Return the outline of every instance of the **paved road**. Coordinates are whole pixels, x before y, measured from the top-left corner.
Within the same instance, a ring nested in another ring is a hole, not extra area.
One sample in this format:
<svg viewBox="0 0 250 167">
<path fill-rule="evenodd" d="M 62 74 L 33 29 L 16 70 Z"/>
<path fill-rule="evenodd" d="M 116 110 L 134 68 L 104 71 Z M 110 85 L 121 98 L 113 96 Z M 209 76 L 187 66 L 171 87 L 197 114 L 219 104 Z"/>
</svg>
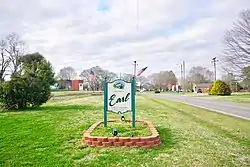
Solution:
<svg viewBox="0 0 250 167">
<path fill-rule="evenodd" d="M 250 103 L 249 105 L 245 104 L 242 104 L 231 102 L 221 100 L 217 100 L 209 98 L 203 97 L 187 96 L 171 94 L 155 94 L 154 96 L 158 98 L 164 98 L 175 101 L 184 103 L 195 106 L 211 110 L 222 113 L 230 115 L 241 118 L 250 120 Z"/>
</svg>

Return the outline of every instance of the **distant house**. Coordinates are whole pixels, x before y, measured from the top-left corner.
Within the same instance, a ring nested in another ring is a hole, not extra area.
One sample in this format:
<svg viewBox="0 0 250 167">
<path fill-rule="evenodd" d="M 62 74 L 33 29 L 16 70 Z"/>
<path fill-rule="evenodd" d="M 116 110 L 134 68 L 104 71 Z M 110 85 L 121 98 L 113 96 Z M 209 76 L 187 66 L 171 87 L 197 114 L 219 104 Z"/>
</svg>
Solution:
<svg viewBox="0 0 250 167">
<path fill-rule="evenodd" d="M 71 84 L 72 90 L 84 90 L 84 81 L 79 79 L 75 80 L 72 80 L 72 86 Z"/>
<path fill-rule="evenodd" d="M 202 92 L 203 93 L 205 93 L 209 91 L 209 89 L 212 85 L 212 83 L 201 83 L 199 84 L 193 84 L 193 88 L 194 92 L 198 92 L 199 88 Z"/>
<path fill-rule="evenodd" d="M 176 87 L 175 89 L 177 83 L 172 81 L 170 81 L 167 83 L 168 87 L 167 85 L 168 89 L 168 90 L 172 91 L 176 91 Z"/>
<path fill-rule="evenodd" d="M 171 91 L 178 92 L 182 91 L 182 86 L 177 84 L 171 86 L 173 87 L 169 90 Z"/>
<path fill-rule="evenodd" d="M 70 80 L 64 80 L 62 79 L 58 81 L 59 85 L 59 88 L 62 89 L 70 89 L 71 85 L 72 85 L 72 81 Z"/>
<path fill-rule="evenodd" d="M 60 89 L 75 90 L 84 90 L 84 87 L 86 87 L 84 84 L 84 80 L 80 79 L 66 80 L 64 80 L 62 79 L 58 81 L 58 88 Z"/>
</svg>

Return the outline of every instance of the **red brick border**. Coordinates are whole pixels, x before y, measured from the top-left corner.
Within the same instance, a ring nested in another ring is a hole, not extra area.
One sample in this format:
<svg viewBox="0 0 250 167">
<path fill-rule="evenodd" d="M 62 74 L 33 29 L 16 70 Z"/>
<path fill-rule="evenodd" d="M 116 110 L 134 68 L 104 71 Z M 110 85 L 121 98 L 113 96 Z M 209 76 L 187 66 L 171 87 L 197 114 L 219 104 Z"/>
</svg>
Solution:
<svg viewBox="0 0 250 167">
<path fill-rule="evenodd" d="M 150 129 L 151 133 L 151 135 L 150 136 L 142 137 L 104 137 L 92 136 L 90 135 L 95 128 L 102 123 L 104 122 L 102 121 L 100 121 L 95 123 L 83 134 L 82 143 L 84 145 L 86 145 L 96 147 L 114 147 L 112 146 L 119 147 L 121 146 L 126 147 L 138 147 L 151 148 L 157 146 L 161 144 L 161 140 L 160 139 L 159 134 L 156 129 L 150 121 L 135 121 L 138 122 L 142 122 L 148 125 Z M 107 121 L 110 122 L 114 122 L 112 121 Z"/>
</svg>

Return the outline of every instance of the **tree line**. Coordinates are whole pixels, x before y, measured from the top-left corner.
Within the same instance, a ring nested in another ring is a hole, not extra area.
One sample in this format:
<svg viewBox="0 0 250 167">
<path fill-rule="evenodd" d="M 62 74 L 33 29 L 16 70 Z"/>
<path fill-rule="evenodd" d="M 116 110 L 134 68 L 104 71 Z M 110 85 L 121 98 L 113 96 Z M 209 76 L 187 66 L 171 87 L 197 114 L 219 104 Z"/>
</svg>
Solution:
<svg viewBox="0 0 250 167">
<path fill-rule="evenodd" d="M 91 90 L 102 90 L 103 88 L 103 82 L 105 78 L 109 81 L 110 81 L 118 77 L 119 78 L 120 77 L 126 81 L 130 81 L 134 75 L 125 73 L 119 74 L 106 70 L 105 70 L 98 66 L 87 69 L 85 69 L 78 75 L 87 83 L 89 83 L 89 86 Z M 138 88 L 143 88 L 153 90 L 169 90 L 170 86 L 177 84 L 178 84 L 178 79 L 173 71 L 164 70 L 166 71 L 161 71 L 157 73 L 152 74 L 147 77 L 143 76 L 136 77 L 136 82 L 138 86 Z M 186 82 L 181 83 L 186 86 L 184 87 L 187 89 L 191 89 L 192 87 L 191 83 L 197 83 L 195 84 L 204 83 L 209 83 L 213 82 L 213 72 L 206 68 L 199 66 L 192 68 L 191 69 L 188 74 Z M 58 80 L 71 80 L 78 76 L 74 68 L 69 66 L 61 69 L 57 75 Z M 91 68 L 95 73 L 95 77 L 94 81 L 90 81 L 89 79 L 89 75 Z"/>
<path fill-rule="evenodd" d="M 151 90 L 163 90 L 168 91 L 172 85 L 178 84 L 181 85 L 184 90 L 192 91 L 194 84 L 209 83 L 214 83 L 214 74 L 211 70 L 201 66 L 193 66 L 189 71 L 185 80 L 178 79 L 174 72 L 170 70 L 162 71 L 152 74 L 147 77 L 143 76 L 137 77 L 136 80 L 138 88 L 143 88 Z M 130 81 L 134 75 L 125 73 L 119 74 L 106 70 L 102 69 L 99 65 L 88 69 L 84 69 L 79 75 L 85 82 L 89 84 L 84 86 L 91 88 L 89 90 L 103 90 L 103 82 L 105 78 L 109 81 L 120 77 L 126 81 Z M 222 76 L 220 79 L 229 85 L 232 91 L 238 91 L 243 88 L 243 82 L 240 82 L 235 79 L 235 76 L 229 73 Z M 57 80 L 71 80 L 78 76 L 74 68 L 70 67 L 65 67 L 60 70 L 57 76 Z M 89 81 L 89 73 L 91 69 L 95 72 L 95 77 L 94 81 Z"/>
<path fill-rule="evenodd" d="M 118 74 L 104 69 L 99 66 L 97 66 L 87 69 L 85 69 L 78 75 L 73 67 L 68 66 L 61 69 L 57 75 L 57 79 L 60 80 L 71 80 L 79 76 L 80 77 L 84 80 L 84 82 L 88 84 L 89 85 L 84 85 L 90 88 L 90 90 L 97 90 L 95 91 L 103 90 L 103 84 L 105 77 L 107 81 L 111 81 L 115 79 L 120 76 Z M 122 78 L 126 81 L 130 81 L 134 75 L 130 74 L 123 73 L 122 75 L 121 73 Z M 90 70 L 93 70 L 95 74 L 95 79 L 92 81 L 90 81 L 89 74 L 90 74 Z M 144 76 L 142 76 L 137 78 L 137 80 L 144 84 L 146 83 L 146 80 Z"/>
</svg>

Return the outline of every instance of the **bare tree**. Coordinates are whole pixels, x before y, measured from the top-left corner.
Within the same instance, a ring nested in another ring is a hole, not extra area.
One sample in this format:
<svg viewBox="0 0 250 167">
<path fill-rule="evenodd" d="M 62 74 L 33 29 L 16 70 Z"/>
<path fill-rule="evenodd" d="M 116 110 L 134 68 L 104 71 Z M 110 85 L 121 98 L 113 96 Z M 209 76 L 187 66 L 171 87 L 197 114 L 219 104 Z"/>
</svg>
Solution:
<svg viewBox="0 0 250 167">
<path fill-rule="evenodd" d="M 170 82 L 171 83 L 176 83 L 177 81 L 177 79 L 175 75 L 172 71 L 162 71 L 158 73 L 155 73 L 149 76 L 148 78 L 151 84 L 154 89 L 167 89 Z"/>
<path fill-rule="evenodd" d="M 191 81 L 190 78 L 188 78 L 182 82 L 182 87 L 189 91 L 192 91 L 193 87 L 193 83 L 195 83 Z"/>
<path fill-rule="evenodd" d="M 221 80 L 228 84 L 229 84 L 235 81 L 235 75 L 234 77 L 233 73 L 227 73 L 226 75 L 222 75 Z"/>
<path fill-rule="evenodd" d="M 238 76 L 242 78 L 242 69 L 247 66 L 250 65 L 250 10 L 246 10 L 242 12 L 241 11 L 239 21 L 235 22 L 233 28 L 225 33 L 224 42 L 225 47 L 224 58 L 224 65 L 223 69 L 229 73 L 233 73 Z"/>
<path fill-rule="evenodd" d="M 132 80 L 133 76 L 132 74 L 123 73 L 122 76 L 122 77 L 125 81 L 130 82 Z"/>
<path fill-rule="evenodd" d="M 137 82 L 139 82 L 141 88 L 145 86 L 143 85 L 145 85 L 150 81 L 144 76 L 140 76 L 136 78 L 137 80 Z"/>
<path fill-rule="evenodd" d="M 155 74 L 151 74 L 148 78 L 152 88 L 155 89 L 159 89 L 161 85 L 160 86 L 159 73 L 153 73 Z"/>
<path fill-rule="evenodd" d="M 11 73 L 16 73 L 20 67 L 21 64 L 20 59 L 25 53 L 25 46 L 24 42 L 20 39 L 19 35 L 15 33 L 10 33 L 6 38 L 7 44 L 7 48 L 6 46 L 5 50 L 8 54 L 10 59 L 10 67 Z"/>
<path fill-rule="evenodd" d="M 197 67 L 192 67 L 189 72 L 187 78 L 187 80 L 191 83 L 200 84 L 198 83 L 203 83 L 212 82 L 214 74 L 213 73 L 213 72 L 208 69 L 205 68 L 201 66 L 195 66 Z"/>
<path fill-rule="evenodd" d="M 222 75 L 221 80 L 228 84 L 229 85 L 231 90 L 233 91 L 237 91 L 238 88 L 237 87 L 238 82 L 237 82 L 236 78 L 233 73 L 226 73 L 228 74 Z"/>
<path fill-rule="evenodd" d="M 244 75 L 243 82 L 243 83 L 248 90 L 250 90 L 250 66 L 246 67 L 244 67 L 242 71 L 243 75 Z"/>
<path fill-rule="evenodd" d="M 103 83 L 105 78 L 106 78 L 108 82 L 109 81 L 113 80 L 117 75 L 115 73 L 111 72 L 110 72 L 107 70 L 105 70 L 98 66 L 94 67 L 91 68 L 91 69 L 87 69 L 82 71 L 80 75 L 80 76 L 84 78 L 85 82 L 88 82 L 91 89 L 94 90 L 102 90 L 103 88 Z M 89 77 L 90 71 L 92 69 L 94 71 L 95 75 L 95 79 L 92 81 L 91 82 Z"/>
<path fill-rule="evenodd" d="M 75 71 L 75 69 L 69 66 L 67 67 L 65 67 L 61 69 L 58 75 L 58 79 L 59 78 L 62 80 L 71 80 L 78 75 L 77 74 Z"/>
<path fill-rule="evenodd" d="M 84 70 L 83 70 L 79 76 L 82 77 L 85 83 L 89 83 L 88 84 L 91 90 L 94 90 L 94 81 L 90 81 L 90 76 L 89 78 L 90 73 L 90 69 L 86 69 Z M 97 72 L 95 71 L 94 71 L 95 73 Z"/>
<path fill-rule="evenodd" d="M 21 65 L 20 60 L 20 59 L 25 53 L 25 45 L 24 43 L 17 34 L 13 33 L 11 33 L 5 38 L 0 40 L 0 53 L 1 55 L 0 60 L 1 58 L 0 68 L 1 72 L 0 73 L 0 78 L 1 82 L 3 81 L 6 75 L 10 75 L 17 72 Z"/>
<path fill-rule="evenodd" d="M 6 45 L 6 41 L 2 40 L 1 39 L 0 44 L 1 59 L 0 62 L 0 82 L 3 82 L 5 77 L 7 74 L 6 75 L 6 70 L 9 66 L 10 62 L 10 57 L 8 57 L 5 51 Z"/>
</svg>

